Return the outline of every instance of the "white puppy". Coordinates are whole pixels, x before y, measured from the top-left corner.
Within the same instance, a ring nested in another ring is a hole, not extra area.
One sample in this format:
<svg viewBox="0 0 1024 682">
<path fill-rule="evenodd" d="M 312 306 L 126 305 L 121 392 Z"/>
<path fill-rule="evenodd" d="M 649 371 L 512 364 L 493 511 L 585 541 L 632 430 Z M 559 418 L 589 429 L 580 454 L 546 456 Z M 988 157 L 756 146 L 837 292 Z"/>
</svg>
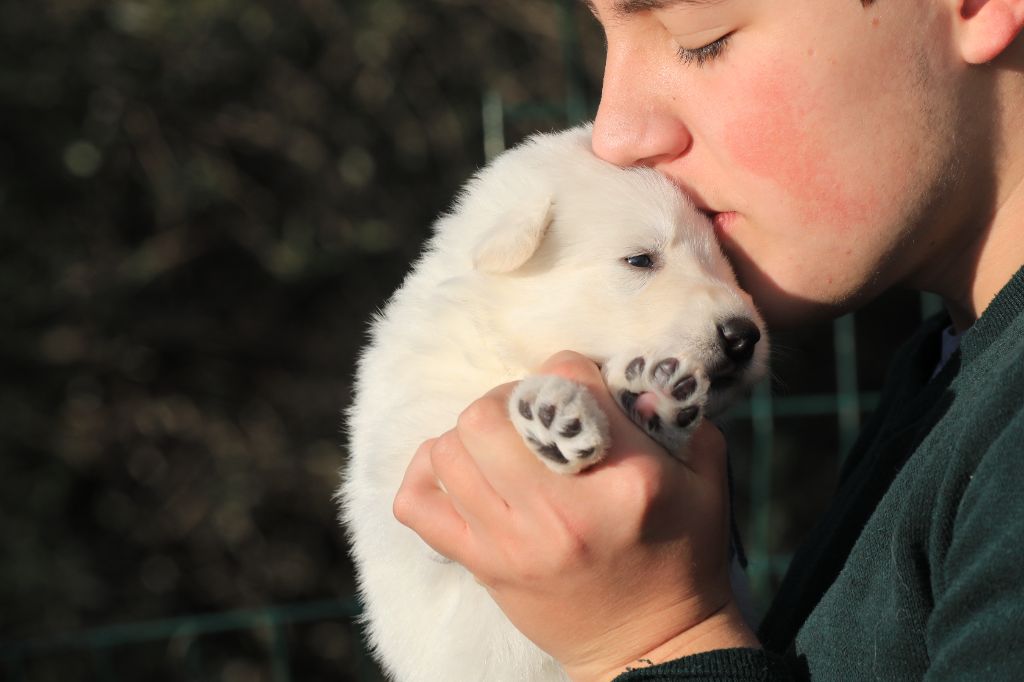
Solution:
<svg viewBox="0 0 1024 682">
<path fill-rule="evenodd" d="M 347 416 L 351 450 L 339 492 L 343 521 L 348 531 L 371 645 L 389 675 L 404 682 L 516 682 L 566 679 L 558 666 L 509 623 L 482 587 L 460 566 L 436 556 L 415 534 L 395 521 L 391 505 L 411 457 L 421 442 L 453 426 L 461 409 L 496 385 L 526 377 L 554 352 L 571 348 L 599 362 L 611 392 L 631 416 L 675 456 L 685 456 L 685 441 L 701 417 L 722 411 L 764 374 L 768 350 L 761 320 L 747 296 L 739 290 L 707 221 L 675 186 L 651 169 L 620 169 L 592 155 L 589 126 L 558 134 L 536 136 L 495 160 L 468 184 L 450 213 L 440 219 L 424 254 L 372 326 L 371 339 L 358 366 L 355 400 Z M 510 401 L 510 416 L 532 449 L 553 469 L 571 474 L 598 462 L 609 444 L 605 419 L 587 390 L 562 378 L 531 377 L 519 384 Z"/>
</svg>

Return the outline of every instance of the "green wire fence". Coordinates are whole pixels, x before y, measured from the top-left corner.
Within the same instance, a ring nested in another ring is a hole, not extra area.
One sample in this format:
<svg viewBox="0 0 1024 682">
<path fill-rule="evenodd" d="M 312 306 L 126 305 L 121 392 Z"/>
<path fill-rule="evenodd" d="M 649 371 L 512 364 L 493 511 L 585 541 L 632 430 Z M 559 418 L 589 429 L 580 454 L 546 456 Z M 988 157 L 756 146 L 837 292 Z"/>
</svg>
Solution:
<svg viewBox="0 0 1024 682">
<path fill-rule="evenodd" d="M 33 679 L 30 669 L 32 662 L 59 657 L 73 657 L 79 675 L 75 679 L 93 679 L 101 682 L 139 679 L 136 672 L 120 670 L 117 660 L 126 648 L 160 642 L 165 650 L 177 649 L 179 654 L 173 664 L 177 669 L 170 678 L 194 681 L 209 679 L 205 671 L 209 652 L 204 651 L 203 640 L 219 634 L 240 632 L 258 633 L 271 680 L 275 682 L 293 682 L 292 659 L 287 631 L 289 627 L 319 621 L 337 621 L 352 622 L 360 613 L 359 603 L 353 598 L 349 598 L 195 615 L 113 625 L 65 635 L 0 644 L 0 661 L 9 681 L 20 682 Z M 353 664 L 355 679 L 369 681 L 382 679 L 364 649 L 355 647 Z M 164 666 L 173 665 L 165 659 Z"/>
</svg>

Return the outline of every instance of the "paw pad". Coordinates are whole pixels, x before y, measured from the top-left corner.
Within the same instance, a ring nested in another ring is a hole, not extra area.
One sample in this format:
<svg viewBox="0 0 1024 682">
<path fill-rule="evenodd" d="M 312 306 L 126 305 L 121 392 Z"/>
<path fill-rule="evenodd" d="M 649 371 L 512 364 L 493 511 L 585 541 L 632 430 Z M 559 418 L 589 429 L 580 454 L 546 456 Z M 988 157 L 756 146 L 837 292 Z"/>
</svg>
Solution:
<svg viewBox="0 0 1024 682">
<path fill-rule="evenodd" d="M 509 412 L 514 424 L 531 450 L 550 468 L 561 473 L 576 473 L 600 460 L 609 445 L 607 419 L 588 390 L 575 382 L 557 376 L 533 376 L 523 380 L 514 390 L 509 402 Z"/>
<path fill-rule="evenodd" d="M 673 454 L 679 454 L 699 420 L 706 402 L 709 382 L 698 364 L 683 357 L 665 357 L 637 355 L 623 359 L 614 359 L 603 366 L 605 380 L 625 412 L 653 438 L 661 443 Z"/>
</svg>

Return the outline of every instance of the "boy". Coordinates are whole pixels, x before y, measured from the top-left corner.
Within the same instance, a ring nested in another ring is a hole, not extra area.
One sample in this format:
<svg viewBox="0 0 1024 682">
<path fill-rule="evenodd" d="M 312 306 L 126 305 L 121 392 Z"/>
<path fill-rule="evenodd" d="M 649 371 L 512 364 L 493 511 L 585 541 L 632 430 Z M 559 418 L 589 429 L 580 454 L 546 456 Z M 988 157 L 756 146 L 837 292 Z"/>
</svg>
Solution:
<svg viewBox="0 0 1024 682">
<path fill-rule="evenodd" d="M 880 407 L 847 460 L 833 505 L 797 557 L 757 636 L 740 616 L 727 581 L 727 513 L 723 438 L 711 424 L 697 430 L 685 465 L 666 457 L 614 408 L 593 365 L 571 352 L 556 355 L 543 370 L 580 380 L 605 401 L 615 444 L 608 461 L 582 477 L 557 477 L 527 453 L 503 410 L 510 386 L 499 387 L 467 408 L 456 428 L 418 449 L 395 503 L 395 515 L 439 552 L 467 566 L 518 627 L 559 661 L 573 680 L 861 678 L 1010 678 L 1024 668 L 1024 650 L 1018 644 L 1024 621 L 1019 538 L 1024 532 L 1024 464 L 1024 142 L 1023 0 L 593 0 L 589 5 L 606 32 L 608 45 L 604 89 L 593 135 L 594 152 L 611 163 L 654 167 L 681 186 L 710 214 L 723 249 L 771 327 L 846 313 L 895 285 L 940 293 L 950 317 L 929 322 L 899 356 Z"/>
</svg>

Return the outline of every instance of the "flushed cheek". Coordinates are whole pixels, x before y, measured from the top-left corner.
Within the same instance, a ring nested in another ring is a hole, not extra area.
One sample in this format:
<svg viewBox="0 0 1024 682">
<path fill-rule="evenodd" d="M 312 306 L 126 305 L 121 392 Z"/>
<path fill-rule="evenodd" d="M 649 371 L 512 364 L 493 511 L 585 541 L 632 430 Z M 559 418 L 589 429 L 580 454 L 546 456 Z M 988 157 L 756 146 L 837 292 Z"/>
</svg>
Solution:
<svg viewBox="0 0 1024 682">
<path fill-rule="evenodd" d="M 840 142 L 844 137 L 839 120 L 849 112 L 829 110 L 827 98 L 810 88 L 798 69 L 784 64 L 764 66 L 740 86 L 737 113 L 724 121 L 723 143 L 733 163 L 774 185 L 780 195 L 792 203 L 801 222 L 808 225 L 827 223 L 852 226 L 869 219 L 875 194 L 869 186 L 859 186 L 852 180 L 858 164 L 842 156 Z"/>
</svg>

